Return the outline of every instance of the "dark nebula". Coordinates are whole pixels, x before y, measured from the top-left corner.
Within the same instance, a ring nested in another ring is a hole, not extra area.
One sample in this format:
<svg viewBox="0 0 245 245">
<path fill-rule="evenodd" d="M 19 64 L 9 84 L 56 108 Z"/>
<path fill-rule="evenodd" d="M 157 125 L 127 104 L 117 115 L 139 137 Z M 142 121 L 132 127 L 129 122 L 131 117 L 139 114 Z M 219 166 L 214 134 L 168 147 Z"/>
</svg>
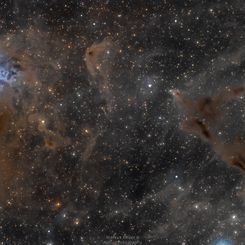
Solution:
<svg viewBox="0 0 245 245">
<path fill-rule="evenodd" d="M 236 87 L 232 88 L 228 87 L 223 91 L 216 96 L 203 98 L 193 101 L 189 99 L 178 91 L 173 91 L 173 94 L 179 106 L 183 108 L 187 113 L 185 120 L 181 123 L 181 127 L 186 130 L 190 132 L 199 136 L 210 143 L 213 147 L 216 152 L 220 155 L 223 160 L 230 164 L 240 168 L 241 170 L 245 171 L 245 140 L 241 138 L 242 132 L 237 135 L 236 140 L 228 144 L 219 139 L 219 135 L 213 132 L 212 127 L 218 127 L 220 123 L 225 117 L 225 115 L 222 115 L 222 106 L 228 103 L 233 100 L 243 99 L 245 94 L 245 87 Z"/>
</svg>

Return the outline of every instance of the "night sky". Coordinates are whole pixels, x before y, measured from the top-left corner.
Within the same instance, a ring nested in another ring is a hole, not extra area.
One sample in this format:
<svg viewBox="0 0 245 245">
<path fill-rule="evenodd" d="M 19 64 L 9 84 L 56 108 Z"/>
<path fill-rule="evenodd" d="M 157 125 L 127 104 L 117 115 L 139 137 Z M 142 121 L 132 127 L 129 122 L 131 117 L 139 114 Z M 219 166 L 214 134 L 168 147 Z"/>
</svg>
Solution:
<svg viewBox="0 0 245 245">
<path fill-rule="evenodd" d="M 131 0 L 126 1 L 112 0 L 2 0 L 0 4 L 0 245 L 39 244 L 50 245 L 69 244 L 94 245 L 113 244 L 192 245 L 245 245 L 245 0 Z"/>
</svg>

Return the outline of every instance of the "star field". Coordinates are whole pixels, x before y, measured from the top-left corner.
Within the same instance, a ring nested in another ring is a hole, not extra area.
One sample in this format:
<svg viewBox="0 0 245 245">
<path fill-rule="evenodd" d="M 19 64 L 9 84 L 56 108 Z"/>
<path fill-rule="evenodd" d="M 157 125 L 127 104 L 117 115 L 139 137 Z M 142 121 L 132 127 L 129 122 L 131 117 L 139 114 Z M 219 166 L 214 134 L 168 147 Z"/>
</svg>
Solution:
<svg viewBox="0 0 245 245">
<path fill-rule="evenodd" d="M 226 245 L 245 244 L 245 171 L 245 122 L 245 32 L 244 25 L 245 3 L 239 0 L 199 0 L 175 1 L 171 0 L 103 1 L 14 0 L 0 2 L 0 244 L 43 244 L 47 245 L 66 244 L 168 244 L 193 245 L 197 244 Z"/>
</svg>

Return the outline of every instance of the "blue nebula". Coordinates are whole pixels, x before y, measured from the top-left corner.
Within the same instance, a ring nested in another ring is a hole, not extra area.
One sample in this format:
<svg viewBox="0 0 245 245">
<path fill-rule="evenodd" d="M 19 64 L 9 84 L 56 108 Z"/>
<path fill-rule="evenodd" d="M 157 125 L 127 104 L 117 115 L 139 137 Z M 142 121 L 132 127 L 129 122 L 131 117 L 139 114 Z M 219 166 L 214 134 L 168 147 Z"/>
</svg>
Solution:
<svg viewBox="0 0 245 245">
<path fill-rule="evenodd" d="M 18 75 L 20 70 L 17 68 L 19 67 L 12 59 L 7 57 L 7 56 L 1 54 L 0 57 L 0 89 L 4 89 L 2 88 L 6 85 L 13 85 L 17 80 Z"/>
<path fill-rule="evenodd" d="M 218 239 L 220 240 L 216 240 L 213 244 L 214 245 L 233 245 L 233 244 L 230 240 L 224 239 Z"/>
<path fill-rule="evenodd" d="M 0 83 L 10 83 L 13 78 L 17 73 L 13 70 L 7 68 L 3 66 L 0 66 Z"/>
</svg>

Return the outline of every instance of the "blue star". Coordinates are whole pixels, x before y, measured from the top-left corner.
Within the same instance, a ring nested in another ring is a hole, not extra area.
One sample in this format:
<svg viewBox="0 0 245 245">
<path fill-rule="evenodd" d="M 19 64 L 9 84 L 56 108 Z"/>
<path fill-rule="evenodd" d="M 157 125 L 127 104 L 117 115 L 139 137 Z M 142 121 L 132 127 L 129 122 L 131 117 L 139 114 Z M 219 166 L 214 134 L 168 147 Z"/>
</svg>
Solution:
<svg viewBox="0 0 245 245">
<path fill-rule="evenodd" d="M 218 239 L 220 240 L 216 240 L 213 244 L 214 245 L 233 245 L 233 244 L 230 240 L 222 239 Z"/>
</svg>

